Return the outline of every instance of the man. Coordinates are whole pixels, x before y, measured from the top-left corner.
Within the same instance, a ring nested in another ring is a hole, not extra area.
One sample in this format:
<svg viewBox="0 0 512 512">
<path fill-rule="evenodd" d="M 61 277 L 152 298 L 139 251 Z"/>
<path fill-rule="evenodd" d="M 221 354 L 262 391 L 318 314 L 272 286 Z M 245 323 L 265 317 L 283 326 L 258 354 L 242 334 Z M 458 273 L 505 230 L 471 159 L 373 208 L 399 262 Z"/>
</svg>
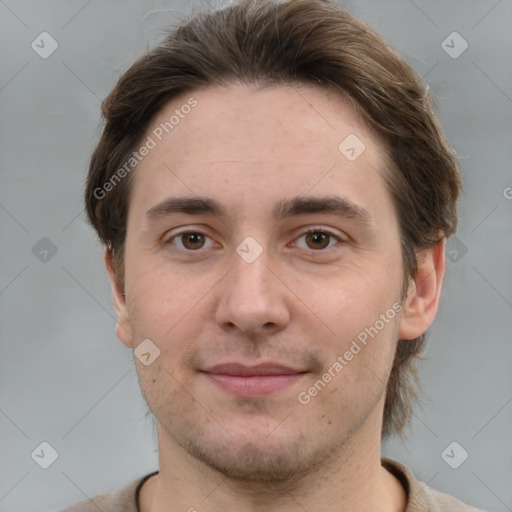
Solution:
<svg viewBox="0 0 512 512">
<path fill-rule="evenodd" d="M 103 244 L 118 321 L 117 336 L 133 353 L 143 394 L 158 423 L 159 471 L 140 478 L 119 491 L 70 507 L 67 512 L 95 510 L 153 512 L 238 510 L 251 511 L 469 511 L 477 510 L 420 483 L 406 466 L 380 456 L 381 438 L 402 432 L 409 419 L 414 398 L 415 361 L 437 311 L 445 265 L 444 240 L 455 231 L 460 180 L 455 156 L 443 136 L 423 85 L 408 65 L 369 28 L 332 3 L 317 0 L 267 1 L 245 1 L 218 11 L 199 14 L 173 32 L 163 44 L 140 59 L 121 78 L 102 106 L 106 124 L 90 166 L 86 194 L 87 213 Z"/>
</svg>

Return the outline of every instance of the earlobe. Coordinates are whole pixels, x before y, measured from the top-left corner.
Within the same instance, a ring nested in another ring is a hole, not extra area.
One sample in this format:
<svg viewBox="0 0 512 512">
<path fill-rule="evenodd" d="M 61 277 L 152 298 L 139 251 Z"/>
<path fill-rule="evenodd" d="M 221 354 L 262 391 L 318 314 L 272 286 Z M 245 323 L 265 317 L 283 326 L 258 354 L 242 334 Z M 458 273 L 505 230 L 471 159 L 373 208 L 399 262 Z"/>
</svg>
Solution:
<svg viewBox="0 0 512 512">
<path fill-rule="evenodd" d="M 105 264 L 110 280 L 112 293 L 112 297 L 117 318 L 116 335 L 121 342 L 128 347 L 133 348 L 133 341 L 129 316 L 124 293 L 119 284 L 114 268 L 112 253 L 108 248 L 105 249 L 104 258 Z"/>
<path fill-rule="evenodd" d="M 445 239 L 443 238 L 440 242 L 418 254 L 418 270 L 414 278 L 410 280 L 407 296 L 405 300 L 399 327 L 399 339 L 412 340 L 422 335 L 433 323 L 438 308 L 442 283 L 445 267 Z"/>
</svg>

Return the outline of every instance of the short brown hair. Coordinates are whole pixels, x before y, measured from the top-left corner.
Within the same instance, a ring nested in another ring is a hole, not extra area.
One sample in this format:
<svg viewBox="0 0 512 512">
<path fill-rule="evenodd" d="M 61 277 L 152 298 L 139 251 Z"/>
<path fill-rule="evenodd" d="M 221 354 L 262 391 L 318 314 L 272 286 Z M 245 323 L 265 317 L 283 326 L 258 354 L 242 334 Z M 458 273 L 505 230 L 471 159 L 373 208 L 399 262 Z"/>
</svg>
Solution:
<svg viewBox="0 0 512 512">
<path fill-rule="evenodd" d="M 417 273 L 417 252 L 432 246 L 455 232 L 457 220 L 456 203 L 461 186 L 456 156 L 445 139 L 435 114 L 429 94 L 414 71 L 376 32 L 335 4 L 321 0 L 293 0 L 282 2 L 267 0 L 245 0 L 217 11 L 204 11 L 178 26 L 160 45 L 135 62 L 121 78 L 103 103 L 104 131 L 91 159 L 85 195 L 88 218 L 113 257 L 117 277 L 122 287 L 124 279 L 123 256 L 131 178 L 119 180 L 106 194 L 103 185 L 113 178 L 140 143 L 156 114 L 175 96 L 209 86 L 236 83 L 267 85 L 313 84 L 335 90 L 350 101 L 370 130 L 381 140 L 388 155 L 387 185 L 394 200 L 400 227 L 405 284 Z M 425 345 L 425 334 L 414 340 L 399 340 L 387 388 L 382 431 L 383 438 L 395 433 L 401 435 L 412 414 L 413 402 L 418 399 L 416 362 Z"/>
</svg>

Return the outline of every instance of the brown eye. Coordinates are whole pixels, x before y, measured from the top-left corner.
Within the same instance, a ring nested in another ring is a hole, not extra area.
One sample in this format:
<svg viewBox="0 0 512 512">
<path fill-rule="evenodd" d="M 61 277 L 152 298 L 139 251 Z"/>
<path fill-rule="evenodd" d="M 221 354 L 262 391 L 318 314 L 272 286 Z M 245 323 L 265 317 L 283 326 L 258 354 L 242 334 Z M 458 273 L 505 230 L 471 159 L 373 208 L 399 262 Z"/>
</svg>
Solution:
<svg viewBox="0 0 512 512">
<path fill-rule="evenodd" d="M 329 245 L 330 237 L 332 235 L 322 232 L 311 232 L 306 234 L 306 242 L 310 248 L 315 249 L 323 249 Z"/>
<path fill-rule="evenodd" d="M 183 231 L 165 240 L 165 244 L 173 246 L 182 251 L 197 251 L 201 249 L 205 249 L 212 248 L 216 243 L 207 235 L 201 232 L 195 231 Z"/>
<path fill-rule="evenodd" d="M 343 241 L 341 237 L 328 231 L 317 229 L 312 229 L 305 232 L 297 239 L 296 246 L 302 249 L 305 249 L 319 251 L 327 250 Z"/>
<path fill-rule="evenodd" d="M 205 237 L 203 234 L 196 232 L 186 232 L 188 233 L 183 233 L 177 236 L 181 239 L 183 245 L 186 249 L 193 250 L 202 248 L 205 242 Z"/>
</svg>

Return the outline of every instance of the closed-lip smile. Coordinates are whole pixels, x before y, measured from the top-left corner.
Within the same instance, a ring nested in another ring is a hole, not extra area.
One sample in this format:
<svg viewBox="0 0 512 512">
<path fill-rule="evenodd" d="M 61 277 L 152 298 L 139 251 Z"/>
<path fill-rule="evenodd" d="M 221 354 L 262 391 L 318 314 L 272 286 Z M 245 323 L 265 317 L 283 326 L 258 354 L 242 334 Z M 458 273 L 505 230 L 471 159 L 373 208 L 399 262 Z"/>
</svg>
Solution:
<svg viewBox="0 0 512 512">
<path fill-rule="evenodd" d="M 285 389 L 298 381 L 307 371 L 290 367 L 282 364 L 269 362 L 251 366 L 249 366 L 239 363 L 225 363 L 212 366 L 205 370 L 200 370 L 208 379 L 225 391 L 239 397 L 253 397 L 269 395 Z"/>
</svg>

